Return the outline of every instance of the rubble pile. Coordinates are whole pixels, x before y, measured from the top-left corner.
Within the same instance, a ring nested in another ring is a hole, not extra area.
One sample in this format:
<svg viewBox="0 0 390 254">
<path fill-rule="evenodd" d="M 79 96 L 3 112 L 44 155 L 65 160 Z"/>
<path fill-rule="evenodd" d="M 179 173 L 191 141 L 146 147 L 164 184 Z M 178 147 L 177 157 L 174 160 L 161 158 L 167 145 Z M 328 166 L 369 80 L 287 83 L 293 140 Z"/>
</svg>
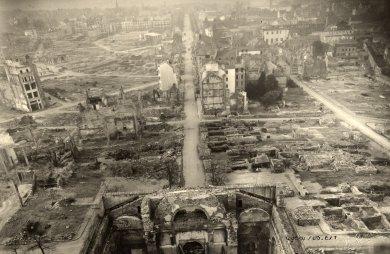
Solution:
<svg viewBox="0 0 390 254">
<path fill-rule="evenodd" d="M 269 148 L 257 145 L 261 142 L 261 129 L 256 122 L 234 121 L 225 120 L 227 121 L 209 122 L 200 126 L 201 132 L 201 143 L 198 148 L 201 158 L 209 158 L 209 155 L 223 152 L 228 156 L 230 164 L 226 170 L 235 170 L 264 167 L 269 167 L 269 159 L 267 163 L 261 163 L 260 156 L 271 156 L 276 157 L 276 151 L 272 150 L 275 148 Z"/>
<path fill-rule="evenodd" d="M 320 221 L 320 218 L 318 212 L 314 211 L 314 209 L 312 207 L 308 206 L 303 206 L 295 208 L 292 215 L 294 219 L 299 226 L 305 226 L 318 225 Z"/>
<path fill-rule="evenodd" d="M 367 164 L 369 165 L 356 166 L 355 171 L 358 174 L 376 174 L 378 172 L 377 168 L 376 168 L 371 164 Z"/>
</svg>

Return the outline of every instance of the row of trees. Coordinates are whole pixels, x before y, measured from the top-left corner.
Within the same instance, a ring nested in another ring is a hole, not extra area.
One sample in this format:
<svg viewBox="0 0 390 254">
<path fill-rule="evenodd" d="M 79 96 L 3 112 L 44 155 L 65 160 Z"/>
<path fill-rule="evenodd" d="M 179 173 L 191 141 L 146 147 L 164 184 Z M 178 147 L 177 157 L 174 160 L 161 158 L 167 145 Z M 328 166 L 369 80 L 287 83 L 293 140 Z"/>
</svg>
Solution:
<svg viewBox="0 0 390 254">
<path fill-rule="evenodd" d="M 260 102 L 265 106 L 269 106 L 273 105 L 277 103 L 283 99 L 283 90 L 280 86 L 274 75 L 270 75 L 266 76 L 265 72 L 262 72 L 258 80 L 257 81 L 248 83 L 246 87 L 246 91 L 249 99 Z"/>
</svg>

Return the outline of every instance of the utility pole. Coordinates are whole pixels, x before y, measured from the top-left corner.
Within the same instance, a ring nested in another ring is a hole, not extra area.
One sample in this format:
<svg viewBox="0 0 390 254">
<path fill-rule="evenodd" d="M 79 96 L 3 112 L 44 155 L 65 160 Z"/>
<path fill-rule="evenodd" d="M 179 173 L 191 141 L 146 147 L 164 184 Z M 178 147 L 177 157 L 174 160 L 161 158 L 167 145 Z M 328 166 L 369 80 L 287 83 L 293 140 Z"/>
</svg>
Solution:
<svg viewBox="0 0 390 254">
<path fill-rule="evenodd" d="M 5 171 L 6 177 L 7 178 L 8 178 L 11 183 L 12 186 L 18 199 L 19 203 L 21 207 L 23 206 L 23 202 L 19 191 L 17 186 L 15 182 L 12 178 L 13 177 L 9 176 L 9 172 L 7 166 L 3 160 L 0 160 L 1 164 L 2 164 Z"/>
<path fill-rule="evenodd" d="M 30 164 L 26 153 L 25 148 L 24 146 L 21 146 L 27 143 L 26 140 L 22 140 L 24 141 L 21 141 L 20 147 L 21 147 L 23 155 L 25 160 L 26 166 L 29 166 Z"/>
</svg>

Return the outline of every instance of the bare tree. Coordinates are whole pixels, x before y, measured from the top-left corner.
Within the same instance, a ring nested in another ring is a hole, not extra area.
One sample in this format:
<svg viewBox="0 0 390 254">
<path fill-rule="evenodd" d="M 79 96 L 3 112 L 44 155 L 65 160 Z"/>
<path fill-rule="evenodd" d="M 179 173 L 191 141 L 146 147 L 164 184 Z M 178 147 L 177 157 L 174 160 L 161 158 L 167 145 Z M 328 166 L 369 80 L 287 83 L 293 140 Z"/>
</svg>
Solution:
<svg viewBox="0 0 390 254">
<path fill-rule="evenodd" d="M 47 230 L 46 229 L 42 224 L 41 222 L 37 221 L 28 221 L 24 232 L 26 237 L 29 237 L 33 239 L 38 247 L 41 251 L 42 254 L 46 254 L 45 253 L 43 245 L 43 238 L 46 233 Z"/>
</svg>

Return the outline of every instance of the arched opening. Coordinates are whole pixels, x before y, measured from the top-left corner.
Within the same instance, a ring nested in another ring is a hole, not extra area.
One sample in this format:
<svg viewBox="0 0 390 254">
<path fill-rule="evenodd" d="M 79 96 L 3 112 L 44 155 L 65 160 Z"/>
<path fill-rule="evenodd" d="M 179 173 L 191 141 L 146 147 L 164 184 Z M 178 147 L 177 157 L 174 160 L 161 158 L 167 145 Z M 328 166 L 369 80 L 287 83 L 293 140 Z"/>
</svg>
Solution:
<svg viewBox="0 0 390 254">
<path fill-rule="evenodd" d="M 182 248 L 184 254 L 204 254 L 205 252 L 205 250 L 202 244 L 196 241 L 192 241 L 184 244 Z"/>
<path fill-rule="evenodd" d="M 109 246 L 109 253 L 125 254 L 134 253 L 145 253 L 146 249 L 146 245 L 145 241 L 143 237 L 143 227 L 141 219 L 135 216 L 129 216 L 125 215 L 117 218 L 113 221 L 111 231 L 109 234 L 109 238 L 107 242 Z"/>
<path fill-rule="evenodd" d="M 189 230 L 191 229 L 194 230 L 204 226 L 208 222 L 208 218 L 206 214 L 203 210 L 199 209 L 196 209 L 188 211 L 183 209 L 176 212 L 173 219 L 173 226 L 177 229 L 183 229 L 185 228 Z"/>
<path fill-rule="evenodd" d="M 173 220 L 175 222 L 185 221 L 192 220 L 207 220 L 208 218 L 206 214 L 203 210 L 199 209 L 195 209 L 192 211 L 181 210 L 177 212 L 176 213 Z"/>
<path fill-rule="evenodd" d="M 239 253 L 254 254 L 260 254 L 269 252 L 269 221 L 270 217 L 267 212 L 259 208 L 251 208 L 241 213 L 239 217 L 238 237 L 239 247 L 238 245 Z"/>
<path fill-rule="evenodd" d="M 277 252 L 276 247 L 276 242 L 274 236 L 273 238 L 272 236 L 270 245 L 270 249 L 269 253 L 271 254 L 275 254 L 277 253 L 276 250 Z"/>
</svg>

